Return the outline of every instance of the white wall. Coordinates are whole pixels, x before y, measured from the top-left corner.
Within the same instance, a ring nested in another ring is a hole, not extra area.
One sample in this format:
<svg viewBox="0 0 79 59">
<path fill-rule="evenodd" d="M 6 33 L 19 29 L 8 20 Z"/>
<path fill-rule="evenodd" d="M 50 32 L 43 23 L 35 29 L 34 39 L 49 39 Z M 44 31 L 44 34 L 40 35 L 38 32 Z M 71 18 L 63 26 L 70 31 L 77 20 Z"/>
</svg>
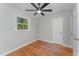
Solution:
<svg viewBox="0 0 79 59">
<path fill-rule="evenodd" d="M 52 24 L 52 21 L 50 17 L 51 16 L 45 16 L 47 15 L 43 16 L 42 17 L 38 19 L 38 39 L 40 39 L 51 42 L 52 40 L 52 26 L 51 28 Z"/>
<path fill-rule="evenodd" d="M 79 4 L 76 4 L 73 9 L 73 31 L 74 39 L 79 39 Z M 73 40 L 73 42 L 74 48 L 73 46 L 74 50 L 74 55 L 79 56 L 79 40 Z"/>
<path fill-rule="evenodd" d="M 71 17 L 72 14 L 71 11 L 64 11 L 62 12 L 54 14 L 46 15 L 44 16 L 46 17 L 41 17 L 39 20 L 39 30 L 38 35 L 39 33 L 39 38 L 47 41 L 53 42 L 54 38 L 53 40 L 53 31 L 52 33 L 53 29 L 52 27 L 53 19 L 60 17 L 64 18 L 63 19 L 63 44 L 68 45 L 66 46 L 72 47 L 72 40 L 70 38 L 70 29 L 71 31 L 70 23 L 71 19 L 70 21 Z M 58 41 L 57 39 L 56 41 Z"/>
<path fill-rule="evenodd" d="M 32 17 L 29 16 L 29 14 L 18 9 L 16 9 L 12 7 L 7 4 L 0 4 L 0 54 L 1 54 L 5 53 L 13 49 L 15 49 L 20 46 L 31 42 L 36 39 L 37 27 L 36 29 L 37 25 L 37 21 L 36 18 Z M 15 30 L 16 26 L 16 22 L 15 15 L 18 15 L 16 14 L 21 15 L 27 17 L 32 21 L 30 21 L 31 25 L 30 24 L 31 28 L 30 31 L 17 31 Z"/>
<path fill-rule="evenodd" d="M 77 25 L 77 38 L 78 40 L 76 42 L 76 47 L 77 51 L 76 55 L 78 55 L 79 57 L 79 2 L 77 5 L 78 10 L 76 14 L 78 15 L 78 17 L 77 22 L 78 20 Z"/>
</svg>

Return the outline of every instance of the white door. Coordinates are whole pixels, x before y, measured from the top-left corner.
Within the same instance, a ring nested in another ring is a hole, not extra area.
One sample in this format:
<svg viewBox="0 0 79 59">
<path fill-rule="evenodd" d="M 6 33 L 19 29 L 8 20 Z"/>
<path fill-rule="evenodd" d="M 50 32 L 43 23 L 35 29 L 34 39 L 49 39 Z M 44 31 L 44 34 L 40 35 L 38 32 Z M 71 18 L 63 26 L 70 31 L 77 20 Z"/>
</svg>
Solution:
<svg viewBox="0 0 79 59">
<path fill-rule="evenodd" d="M 71 16 L 70 23 L 70 46 L 73 47 L 73 42 L 74 38 L 73 35 L 74 37 L 73 32 L 73 18 L 72 17 L 74 16 Z"/>
<path fill-rule="evenodd" d="M 52 26 L 53 30 L 53 43 L 55 43 L 62 44 L 63 42 L 63 18 L 59 18 L 61 17 L 53 19 L 53 24 L 52 22 L 53 28 Z"/>
</svg>

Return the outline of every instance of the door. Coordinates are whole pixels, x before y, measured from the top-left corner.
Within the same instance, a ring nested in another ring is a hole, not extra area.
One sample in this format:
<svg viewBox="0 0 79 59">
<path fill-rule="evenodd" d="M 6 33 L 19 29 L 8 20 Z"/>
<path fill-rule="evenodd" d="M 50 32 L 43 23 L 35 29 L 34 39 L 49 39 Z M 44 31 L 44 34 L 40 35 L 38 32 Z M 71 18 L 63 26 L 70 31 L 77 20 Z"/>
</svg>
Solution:
<svg viewBox="0 0 79 59">
<path fill-rule="evenodd" d="M 55 43 L 62 44 L 63 42 L 63 18 L 61 17 L 57 17 L 59 18 L 54 18 L 53 21 L 52 26 L 53 24 L 52 30 L 53 28 L 53 37 L 52 35 L 53 39 L 53 43 Z"/>
<path fill-rule="evenodd" d="M 73 34 L 74 36 L 73 31 L 73 16 L 71 16 L 70 21 L 70 46 L 73 47 L 73 41 L 74 39 Z"/>
</svg>

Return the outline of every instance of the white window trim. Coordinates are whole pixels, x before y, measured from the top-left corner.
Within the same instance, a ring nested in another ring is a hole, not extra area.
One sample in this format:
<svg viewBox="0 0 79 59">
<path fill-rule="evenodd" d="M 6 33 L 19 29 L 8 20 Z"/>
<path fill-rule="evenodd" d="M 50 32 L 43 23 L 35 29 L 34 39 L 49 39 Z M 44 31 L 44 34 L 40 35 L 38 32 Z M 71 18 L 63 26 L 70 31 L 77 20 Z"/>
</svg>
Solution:
<svg viewBox="0 0 79 59">
<path fill-rule="evenodd" d="M 30 18 L 19 15 L 14 16 L 16 17 L 15 19 L 16 23 L 16 29 L 14 30 L 19 31 L 29 31 L 30 29 L 30 24 L 31 26 L 30 22 Z M 27 19 L 28 19 L 28 29 L 18 30 L 17 27 L 18 22 L 17 24 L 17 17 L 20 17 Z"/>
</svg>

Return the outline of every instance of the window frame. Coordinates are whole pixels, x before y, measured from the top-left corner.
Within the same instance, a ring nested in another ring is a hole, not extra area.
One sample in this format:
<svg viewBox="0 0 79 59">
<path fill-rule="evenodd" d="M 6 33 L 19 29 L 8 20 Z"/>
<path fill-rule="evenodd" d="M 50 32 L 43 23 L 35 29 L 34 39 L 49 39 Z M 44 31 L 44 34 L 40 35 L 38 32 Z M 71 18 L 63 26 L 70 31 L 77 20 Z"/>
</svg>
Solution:
<svg viewBox="0 0 79 59">
<path fill-rule="evenodd" d="M 16 31 L 29 31 L 30 29 L 30 19 L 26 17 L 18 15 L 16 17 Z M 22 23 L 18 23 L 17 20 L 18 20 L 17 17 L 20 17 L 26 19 L 28 23 L 28 29 L 22 29 L 18 30 L 18 26 L 17 28 L 18 24 L 20 24 Z"/>
</svg>

